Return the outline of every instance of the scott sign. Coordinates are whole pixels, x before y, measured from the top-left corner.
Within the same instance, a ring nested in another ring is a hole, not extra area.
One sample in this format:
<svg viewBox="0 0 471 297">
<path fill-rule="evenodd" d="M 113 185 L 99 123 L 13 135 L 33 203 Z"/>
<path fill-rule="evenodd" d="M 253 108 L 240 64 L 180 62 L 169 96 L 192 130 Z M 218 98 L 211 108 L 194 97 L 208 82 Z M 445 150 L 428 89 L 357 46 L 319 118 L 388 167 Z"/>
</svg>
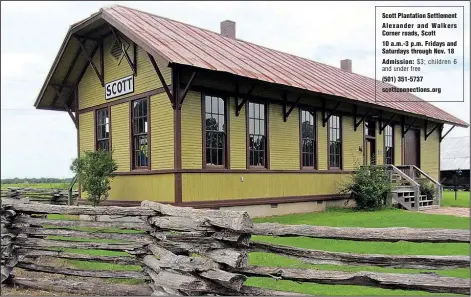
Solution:
<svg viewBox="0 0 471 297">
<path fill-rule="evenodd" d="M 105 85 L 105 98 L 106 100 L 114 98 L 125 94 L 132 93 L 134 92 L 134 78 L 131 74 L 131 76 L 126 77 L 110 82 Z"/>
</svg>

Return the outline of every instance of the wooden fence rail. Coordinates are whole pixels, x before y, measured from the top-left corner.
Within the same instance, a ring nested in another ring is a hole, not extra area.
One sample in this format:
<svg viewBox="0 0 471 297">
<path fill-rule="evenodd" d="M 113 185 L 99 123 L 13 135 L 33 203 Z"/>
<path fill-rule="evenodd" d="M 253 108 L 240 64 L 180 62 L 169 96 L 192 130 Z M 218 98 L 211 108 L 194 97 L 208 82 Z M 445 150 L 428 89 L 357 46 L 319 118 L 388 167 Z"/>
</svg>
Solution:
<svg viewBox="0 0 471 297">
<path fill-rule="evenodd" d="M 29 201 L 42 203 L 62 205 L 68 205 L 68 197 L 69 193 L 67 189 L 28 188 L 13 187 L 9 187 L 5 189 L 1 188 L 1 198 L 20 199 L 28 199 Z M 73 190 L 71 194 L 72 202 L 78 198 L 78 190 Z"/>
<path fill-rule="evenodd" d="M 361 265 L 385 267 L 424 269 L 450 269 L 470 266 L 470 261 L 468 256 L 414 256 L 368 255 L 310 250 L 260 242 L 251 241 L 251 235 L 304 236 L 346 239 L 389 241 L 406 240 L 418 242 L 462 242 L 466 236 L 459 231 L 441 230 L 432 233 L 421 230 L 408 229 L 392 234 L 391 229 L 385 228 L 381 236 L 377 229 L 373 230 L 356 228 L 354 234 L 339 227 L 329 234 L 330 227 L 303 226 L 299 228 L 269 224 L 254 224 L 245 211 L 204 210 L 171 206 L 143 200 L 141 207 L 111 207 L 68 206 L 33 203 L 15 199 L 1 199 L 1 280 L 3 284 L 46 290 L 88 295 L 291 295 L 295 293 L 249 287 L 243 284 L 249 276 L 254 276 L 314 283 L 359 285 L 395 289 L 401 289 L 463 294 L 469 293 L 469 281 L 465 279 L 423 274 L 410 274 L 328 271 L 321 270 L 249 266 L 248 253 L 255 251 L 269 252 L 295 258 L 308 263 L 326 263 L 338 265 Z M 58 259 L 86 261 L 119 265 L 139 265 L 142 271 L 110 270 L 87 270 L 58 265 Z M 109 222 L 97 221 L 50 219 L 49 214 L 85 215 L 96 216 L 120 216 L 134 219 L 129 221 Z M 42 273 L 68 275 L 65 279 L 34 279 L 14 277 L 14 268 Z M 144 282 L 138 285 L 97 283 L 93 279 L 135 279 Z M 102 250 L 120 253 L 110 256 L 89 252 L 91 250 Z M 453 232 L 453 236 L 446 235 L 448 231 Z M 81 278 L 90 278 L 88 283 Z"/>
</svg>

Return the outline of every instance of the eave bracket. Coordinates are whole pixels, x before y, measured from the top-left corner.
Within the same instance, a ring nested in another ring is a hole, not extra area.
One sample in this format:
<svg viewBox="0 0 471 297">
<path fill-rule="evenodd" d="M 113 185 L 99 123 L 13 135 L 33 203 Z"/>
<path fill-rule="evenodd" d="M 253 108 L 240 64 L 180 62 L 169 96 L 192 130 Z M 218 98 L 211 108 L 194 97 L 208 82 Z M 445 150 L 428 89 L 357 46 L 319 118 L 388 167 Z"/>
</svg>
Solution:
<svg viewBox="0 0 471 297">
<path fill-rule="evenodd" d="M 324 128 L 327 122 L 340 105 L 340 101 L 337 101 L 337 103 L 333 109 L 332 109 L 326 117 L 325 113 L 326 115 L 326 106 L 325 99 L 323 99 L 322 104 L 322 114 L 323 126 Z"/>
<path fill-rule="evenodd" d="M 424 129 L 425 141 L 426 141 L 429 136 L 441 125 L 438 123 L 436 123 L 434 127 L 429 131 L 428 130 L 428 121 L 426 118 L 425 123 Z"/>
<path fill-rule="evenodd" d="M 368 111 L 357 121 L 358 113 L 357 107 L 355 104 L 354 111 L 354 131 L 357 131 L 358 127 L 364 122 L 365 118 L 369 115 L 371 111 L 370 110 Z"/>
<path fill-rule="evenodd" d="M 393 114 L 389 119 L 384 125 L 380 125 L 379 134 L 383 134 L 382 133 L 384 130 L 391 122 L 395 117 L 398 114 Z M 381 120 L 380 122 L 382 122 Z"/>
<path fill-rule="evenodd" d="M 195 78 L 197 73 L 195 72 L 193 72 L 188 82 L 180 96 L 179 101 L 179 108 L 181 108 L 181 106 L 183 103 L 184 99 L 185 99 L 190 87 L 191 87 L 192 84 L 194 79 Z"/>
<path fill-rule="evenodd" d="M 403 116 L 402 119 L 401 127 L 402 133 L 402 138 L 404 138 L 406 133 L 410 130 L 417 120 L 417 118 L 414 118 L 413 122 L 406 128 L 405 121 L 405 116 Z"/>
<path fill-rule="evenodd" d="M 153 67 L 156 72 L 161 83 L 174 109 L 176 108 L 176 103 L 170 90 L 158 66 L 153 56 L 149 53 L 147 53 Z M 177 71 L 174 69 L 172 69 L 172 71 Z"/>
<path fill-rule="evenodd" d="M 237 88 L 237 92 L 235 93 L 239 94 L 236 96 L 236 116 L 239 116 L 242 108 L 246 103 L 248 99 L 248 98 L 256 87 L 256 84 L 253 84 L 247 93 L 248 94 L 243 95 L 242 101 L 239 104 L 239 97 L 240 95 L 238 91 L 238 83 L 236 86 Z"/>
<path fill-rule="evenodd" d="M 102 87 L 104 87 L 104 64 L 103 57 L 103 43 L 97 44 L 96 48 L 100 47 L 100 64 L 101 74 L 100 72 L 95 64 L 93 60 L 93 56 L 89 54 L 84 45 L 84 42 L 82 38 L 76 37 L 80 45 L 82 52 L 85 56 L 92 67 L 97 76 L 101 83 Z M 93 54 L 95 51 L 97 50 L 93 50 Z"/>
<path fill-rule="evenodd" d="M 287 102 L 287 97 L 286 92 L 283 96 L 283 116 L 284 122 L 286 122 L 289 116 L 292 112 L 294 109 L 298 104 L 301 98 L 301 95 L 299 95 L 295 102 L 296 103 L 293 103 L 289 109 L 290 110 L 287 110 L 287 106 L 288 100 Z"/>
<path fill-rule="evenodd" d="M 453 126 L 442 136 L 440 136 L 440 141 L 441 143 L 443 139 L 457 126 Z M 443 127 L 442 128 L 443 130 Z"/>
</svg>

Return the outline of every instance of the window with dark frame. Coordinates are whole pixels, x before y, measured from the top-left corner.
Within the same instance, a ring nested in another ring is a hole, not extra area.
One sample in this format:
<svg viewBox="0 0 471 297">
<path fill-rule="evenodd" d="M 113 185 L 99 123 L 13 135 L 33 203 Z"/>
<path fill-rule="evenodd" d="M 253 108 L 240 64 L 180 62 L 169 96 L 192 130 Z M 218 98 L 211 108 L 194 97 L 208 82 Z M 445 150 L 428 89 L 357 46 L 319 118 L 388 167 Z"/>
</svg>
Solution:
<svg viewBox="0 0 471 297">
<path fill-rule="evenodd" d="M 265 104 L 249 102 L 248 105 L 248 126 L 249 131 L 248 135 L 249 139 L 249 165 L 256 167 L 267 167 L 266 160 L 266 125 L 265 108 Z"/>
<path fill-rule="evenodd" d="M 96 110 L 96 150 L 100 150 L 109 151 L 110 149 L 109 139 L 110 135 L 110 125 L 109 110 L 110 109 L 106 108 Z"/>
<path fill-rule="evenodd" d="M 216 166 L 225 167 L 226 163 L 226 131 L 227 127 L 226 126 L 225 101 L 223 98 L 205 95 L 204 98 L 204 106 L 205 122 L 204 126 L 205 140 L 205 149 L 206 157 L 205 161 L 207 166 Z"/>
<path fill-rule="evenodd" d="M 393 136 L 394 130 L 392 126 L 391 125 L 387 125 L 384 130 L 384 148 L 385 164 L 393 164 L 394 160 L 394 140 Z"/>
<path fill-rule="evenodd" d="M 131 112 L 132 118 L 132 157 L 133 169 L 148 168 L 149 164 L 148 153 L 148 105 L 147 98 L 139 99 L 131 102 L 131 106 L 132 110 Z"/>
<path fill-rule="evenodd" d="M 329 149 L 329 168 L 337 169 L 341 169 L 342 163 L 342 157 L 341 153 L 342 149 L 341 136 L 341 128 L 340 117 L 333 115 L 329 119 L 328 123 Z"/>
<path fill-rule="evenodd" d="M 316 169 L 316 134 L 315 118 L 311 112 L 305 110 L 301 110 L 301 141 L 302 167 L 307 168 L 311 168 Z"/>
<path fill-rule="evenodd" d="M 375 137 L 375 122 L 373 121 L 365 121 L 364 128 L 365 126 L 365 134 L 366 136 Z"/>
</svg>

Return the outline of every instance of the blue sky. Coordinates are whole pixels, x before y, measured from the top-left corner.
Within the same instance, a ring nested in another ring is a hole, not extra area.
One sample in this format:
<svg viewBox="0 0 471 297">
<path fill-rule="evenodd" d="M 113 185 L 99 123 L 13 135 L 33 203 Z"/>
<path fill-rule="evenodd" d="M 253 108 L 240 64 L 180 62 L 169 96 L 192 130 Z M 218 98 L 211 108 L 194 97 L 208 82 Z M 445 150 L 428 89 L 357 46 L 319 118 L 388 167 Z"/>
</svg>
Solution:
<svg viewBox="0 0 471 297">
<path fill-rule="evenodd" d="M 349 58 L 353 60 L 353 72 L 374 77 L 374 41 L 375 5 L 465 5 L 465 36 L 466 78 L 465 103 L 435 103 L 441 108 L 468 122 L 470 109 L 469 100 L 469 2 L 292 2 L 163 2 L 159 1 L 133 2 L 120 1 L 112 2 L 93 1 L 87 2 L 1 2 L 1 177 L 70 177 L 69 165 L 77 153 L 76 130 L 67 113 L 35 110 L 33 104 L 70 25 L 98 11 L 100 7 L 117 4 L 135 8 L 218 32 L 220 22 L 227 19 L 235 21 L 237 25 L 237 38 L 339 67 L 341 59 Z M 469 135 L 469 129 L 456 128 L 450 135 Z M 444 82 L 452 87 L 457 84 L 443 76 Z"/>
</svg>

